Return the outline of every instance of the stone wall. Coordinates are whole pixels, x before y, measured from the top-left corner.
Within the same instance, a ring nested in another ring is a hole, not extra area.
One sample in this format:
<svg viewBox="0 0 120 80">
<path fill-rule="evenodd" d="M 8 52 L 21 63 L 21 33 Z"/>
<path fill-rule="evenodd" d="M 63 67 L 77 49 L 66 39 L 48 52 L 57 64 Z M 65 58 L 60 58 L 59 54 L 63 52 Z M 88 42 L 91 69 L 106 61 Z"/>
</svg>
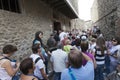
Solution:
<svg viewBox="0 0 120 80">
<path fill-rule="evenodd" d="M 55 12 L 57 16 L 57 18 L 52 18 L 52 21 L 56 21 L 61 23 L 61 28 L 65 30 L 66 31 L 71 30 L 71 28 L 70 23 L 71 19 L 65 16 L 61 13 L 58 12 L 60 11 L 55 11 Z"/>
<path fill-rule="evenodd" d="M 98 19 L 98 5 L 97 0 L 94 0 L 93 4 L 91 8 L 91 18 L 93 22 L 96 22 Z"/>
<path fill-rule="evenodd" d="M 53 23 L 52 21 L 54 21 L 53 14 L 54 10 L 51 8 L 49 7 L 51 6 L 49 6 L 43 2 L 39 0 L 23 0 L 23 2 L 21 2 L 23 5 L 22 9 L 24 9 L 24 14 L 31 15 L 40 19 L 41 21 L 41 23 L 46 30 L 45 26 L 46 27 L 44 22 L 47 21 L 48 21 L 50 22 L 46 24 L 49 24 L 46 26 L 51 27 L 49 26 L 54 24 Z M 64 25 L 65 26 L 65 30 L 69 30 L 70 28 L 69 24 L 70 20 L 69 18 L 65 16 L 61 13 L 59 11 L 55 11 L 55 12 L 57 15 L 58 19 L 55 19 L 61 23 L 61 25 L 62 29 Z"/>
<path fill-rule="evenodd" d="M 105 37 L 110 39 L 110 38 L 114 37 L 117 33 L 120 33 L 118 32 L 120 29 L 120 28 L 119 28 L 117 23 L 115 23 L 119 20 L 120 16 L 119 18 L 120 11 L 119 10 L 120 8 L 119 3 L 120 5 L 120 0 L 97 0 L 97 4 L 93 4 L 99 7 L 97 7 L 98 15 L 98 20 L 95 21 L 94 25 L 99 26 L 102 32 L 105 36 Z"/>
<path fill-rule="evenodd" d="M 85 30 L 85 21 L 81 19 L 77 18 L 78 19 L 72 19 L 71 22 L 72 29 L 76 29 Z"/>
<path fill-rule="evenodd" d="M 45 44 L 49 36 L 53 29 L 49 26 L 53 25 L 53 9 L 51 8 L 47 5 L 41 1 L 39 0 L 22 0 L 20 1 L 21 9 L 22 13 L 18 14 L 18 13 L 9 12 L 9 11 L 0 10 L 0 42 L 0 48 L 7 44 L 12 44 L 17 45 L 18 49 L 18 50 L 14 56 L 14 58 L 19 60 L 23 59 L 23 58 L 28 56 L 32 53 L 31 49 L 32 41 L 33 41 L 35 32 L 40 30 L 44 32 L 43 40 Z M 63 27 L 63 25 L 67 28 L 65 29 L 70 29 L 69 24 L 70 19 L 65 16 L 62 14 L 58 12 L 59 17 L 60 16 L 59 20 L 61 23 Z"/>
<path fill-rule="evenodd" d="M 32 41 L 33 41 L 35 32 L 40 30 L 44 32 L 44 39 L 45 41 L 47 37 L 48 38 L 49 35 L 48 34 L 50 33 L 50 29 L 49 27 L 44 27 L 43 26 L 40 22 L 40 20 L 36 18 L 35 18 L 32 16 L 27 16 L 19 14 L 13 13 L 11 13 L 7 11 L 0 11 L 0 31 L 1 29 L 0 34 L 0 47 L 1 47 L 7 44 L 12 44 L 17 45 L 18 49 L 18 52 L 15 54 L 17 55 L 17 59 L 20 58 L 20 55 L 24 56 L 25 58 L 25 56 L 30 54 L 31 53 L 31 49 Z M 44 25 L 45 26 L 45 24 L 48 25 L 47 24 L 47 20 L 46 22 Z M 44 29 L 46 28 L 47 30 Z"/>
</svg>

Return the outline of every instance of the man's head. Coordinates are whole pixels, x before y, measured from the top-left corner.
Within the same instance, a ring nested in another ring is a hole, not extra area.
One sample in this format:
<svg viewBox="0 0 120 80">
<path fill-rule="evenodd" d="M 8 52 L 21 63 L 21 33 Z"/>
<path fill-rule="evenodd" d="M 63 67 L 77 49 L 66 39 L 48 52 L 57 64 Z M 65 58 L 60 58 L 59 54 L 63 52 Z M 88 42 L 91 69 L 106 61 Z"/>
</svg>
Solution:
<svg viewBox="0 0 120 80">
<path fill-rule="evenodd" d="M 29 73 L 33 73 L 34 69 L 34 64 L 32 58 L 27 58 L 23 60 L 20 65 L 20 70 L 24 75 L 28 75 Z"/>
<path fill-rule="evenodd" d="M 35 54 L 39 52 L 40 52 L 40 45 L 39 44 L 36 44 L 32 45 L 32 52 Z"/>
<path fill-rule="evenodd" d="M 12 54 L 17 51 L 17 47 L 12 45 L 8 45 L 4 46 L 3 50 L 3 54 Z"/>
<path fill-rule="evenodd" d="M 60 41 L 57 45 L 57 49 L 63 49 L 63 45 Z"/>
<path fill-rule="evenodd" d="M 68 60 L 70 65 L 75 68 L 80 68 L 82 65 L 82 58 L 83 58 L 82 54 L 79 50 L 75 49 L 72 49 L 68 55 Z"/>
</svg>

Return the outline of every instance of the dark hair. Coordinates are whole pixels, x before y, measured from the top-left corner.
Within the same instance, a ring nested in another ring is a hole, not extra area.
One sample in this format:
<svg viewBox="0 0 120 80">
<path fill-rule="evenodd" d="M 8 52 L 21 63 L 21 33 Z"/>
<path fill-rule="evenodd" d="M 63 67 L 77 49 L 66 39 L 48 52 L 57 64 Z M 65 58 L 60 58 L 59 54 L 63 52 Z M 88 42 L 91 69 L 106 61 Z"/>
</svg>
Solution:
<svg viewBox="0 0 120 80">
<path fill-rule="evenodd" d="M 20 70 L 23 74 L 27 75 L 29 73 L 29 69 L 33 69 L 34 65 L 33 67 L 33 62 L 32 58 L 27 58 L 23 60 L 20 64 Z"/>
<path fill-rule="evenodd" d="M 37 31 L 35 34 L 35 39 L 33 40 L 33 44 L 34 44 L 36 40 L 40 41 L 41 45 L 42 47 L 43 45 L 41 38 L 39 36 L 40 34 L 43 35 L 43 32 L 41 31 Z"/>
<path fill-rule="evenodd" d="M 96 32 L 97 34 L 101 34 L 101 30 L 99 28 Z"/>
<path fill-rule="evenodd" d="M 72 36 L 72 39 L 75 39 L 75 36 Z"/>
<path fill-rule="evenodd" d="M 80 44 L 82 52 L 86 52 L 87 51 L 89 46 L 88 41 L 81 41 L 81 44 Z"/>
<path fill-rule="evenodd" d="M 80 46 L 81 41 L 79 40 L 81 39 L 77 39 L 76 38 L 75 43 L 76 46 Z"/>
<path fill-rule="evenodd" d="M 92 37 L 91 42 L 96 42 L 96 40 L 97 39 L 93 38 Z"/>
<path fill-rule="evenodd" d="M 93 38 L 97 39 L 97 35 L 95 34 L 93 34 L 92 37 Z"/>
<path fill-rule="evenodd" d="M 39 39 L 39 34 L 43 35 L 43 32 L 41 31 L 37 31 L 35 34 L 35 38 Z"/>
<path fill-rule="evenodd" d="M 12 53 L 16 51 L 17 51 L 17 47 L 12 45 L 7 45 L 3 47 L 3 53 L 6 54 Z"/>
<path fill-rule="evenodd" d="M 120 44 L 120 37 L 119 37 L 115 36 L 117 37 L 112 38 L 117 41 L 117 44 Z"/>
<path fill-rule="evenodd" d="M 38 44 L 33 44 L 32 47 L 32 52 L 35 53 L 33 54 L 38 53 L 38 49 L 40 49 L 40 45 Z"/>
<path fill-rule="evenodd" d="M 50 36 L 54 36 L 53 32 L 51 35 L 50 33 Z"/>
<path fill-rule="evenodd" d="M 77 50 L 73 49 L 73 51 L 72 49 L 68 55 L 68 60 L 70 65 L 75 68 L 80 68 L 82 65 L 82 61 L 83 57 L 81 52 Z"/>
</svg>

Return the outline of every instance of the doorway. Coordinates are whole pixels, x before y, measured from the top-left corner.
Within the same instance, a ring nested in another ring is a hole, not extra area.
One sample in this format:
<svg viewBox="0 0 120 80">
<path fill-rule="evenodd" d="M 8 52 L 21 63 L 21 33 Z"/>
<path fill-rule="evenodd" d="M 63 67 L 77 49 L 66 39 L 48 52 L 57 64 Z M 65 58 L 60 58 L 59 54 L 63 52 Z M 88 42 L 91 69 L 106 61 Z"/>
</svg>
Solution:
<svg viewBox="0 0 120 80">
<path fill-rule="evenodd" d="M 53 24 L 53 29 L 55 32 L 56 30 L 59 35 L 59 30 L 61 30 L 61 23 L 59 22 L 54 21 Z"/>
</svg>

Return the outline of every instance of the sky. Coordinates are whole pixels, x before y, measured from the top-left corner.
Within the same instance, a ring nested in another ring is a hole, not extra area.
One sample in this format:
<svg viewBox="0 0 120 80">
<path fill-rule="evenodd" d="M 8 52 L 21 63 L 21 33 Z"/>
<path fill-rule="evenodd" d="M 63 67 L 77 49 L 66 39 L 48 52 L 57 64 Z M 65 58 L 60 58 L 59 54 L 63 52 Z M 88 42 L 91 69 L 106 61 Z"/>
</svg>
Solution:
<svg viewBox="0 0 120 80">
<path fill-rule="evenodd" d="M 77 0 L 80 2 L 78 3 L 79 9 L 79 15 L 80 19 L 82 19 L 86 21 L 89 20 L 91 20 L 91 8 L 94 0 Z"/>
</svg>

